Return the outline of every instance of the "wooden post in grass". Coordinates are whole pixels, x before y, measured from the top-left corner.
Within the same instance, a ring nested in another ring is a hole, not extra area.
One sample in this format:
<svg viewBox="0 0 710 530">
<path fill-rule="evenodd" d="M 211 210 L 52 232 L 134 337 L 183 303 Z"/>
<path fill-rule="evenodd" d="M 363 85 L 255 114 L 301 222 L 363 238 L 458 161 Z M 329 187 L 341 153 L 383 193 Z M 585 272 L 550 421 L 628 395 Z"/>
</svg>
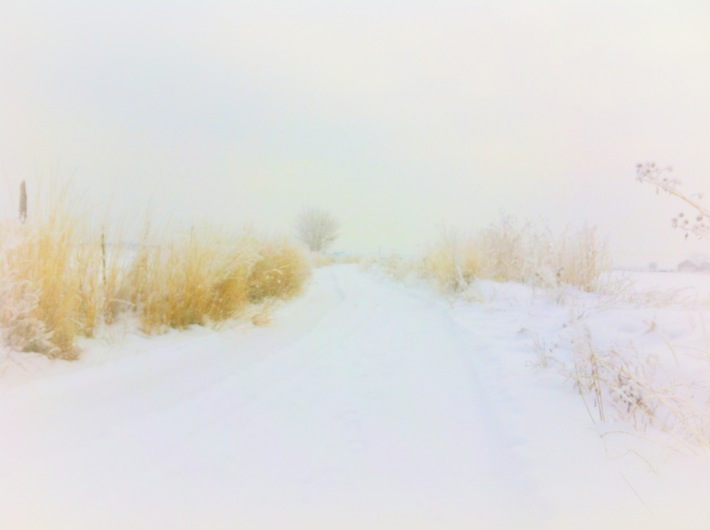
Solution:
<svg viewBox="0 0 710 530">
<path fill-rule="evenodd" d="M 102 279 L 104 287 L 106 286 L 106 250 L 105 233 L 105 229 L 102 225 L 101 238 L 101 244 L 102 266 Z"/>
<path fill-rule="evenodd" d="M 20 195 L 19 214 L 20 222 L 23 223 L 26 221 L 27 215 L 27 200 L 26 185 L 24 180 L 23 180 L 20 187 Z"/>
</svg>

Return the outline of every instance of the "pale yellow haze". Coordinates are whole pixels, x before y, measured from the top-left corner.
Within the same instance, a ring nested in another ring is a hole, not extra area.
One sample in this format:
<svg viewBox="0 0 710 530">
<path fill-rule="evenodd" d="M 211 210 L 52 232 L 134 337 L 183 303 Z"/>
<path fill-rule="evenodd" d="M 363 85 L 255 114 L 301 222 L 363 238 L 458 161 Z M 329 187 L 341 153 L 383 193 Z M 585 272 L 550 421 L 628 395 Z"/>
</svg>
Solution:
<svg viewBox="0 0 710 530">
<path fill-rule="evenodd" d="M 710 2 L 704 1 L 465 1 L 291 1 L 66 1 L 0 0 L 0 160 L 3 217 L 15 215 L 18 183 L 26 178 L 31 196 L 43 179 L 71 180 L 89 211 L 140 218 L 149 208 L 155 218 L 241 226 L 248 223 L 267 231 L 291 231 L 299 211 L 312 206 L 329 210 L 342 221 L 342 234 L 335 248 L 350 252 L 420 251 L 442 226 L 475 231 L 496 220 L 500 212 L 549 223 L 554 229 L 596 224 L 608 237 L 617 263 L 674 263 L 697 252 L 707 252 L 710 242 L 688 241 L 670 228 L 670 219 L 683 205 L 635 181 L 635 165 L 646 160 L 672 166 L 688 193 L 710 191 Z"/>
</svg>

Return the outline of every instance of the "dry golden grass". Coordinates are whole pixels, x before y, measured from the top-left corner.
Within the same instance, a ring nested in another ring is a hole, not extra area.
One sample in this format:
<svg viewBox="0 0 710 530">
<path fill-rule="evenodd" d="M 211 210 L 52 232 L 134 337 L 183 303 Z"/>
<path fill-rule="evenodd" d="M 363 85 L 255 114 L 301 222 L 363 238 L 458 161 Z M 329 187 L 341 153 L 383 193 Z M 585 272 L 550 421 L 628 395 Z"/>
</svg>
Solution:
<svg viewBox="0 0 710 530">
<path fill-rule="evenodd" d="M 145 243 L 138 252 L 130 267 L 120 290 L 121 296 L 130 302 L 137 312 L 144 332 L 153 333 L 172 328 L 182 329 L 192 325 L 202 325 L 235 317 L 249 304 L 259 303 L 268 298 L 290 298 L 300 292 L 310 272 L 310 267 L 304 252 L 286 240 L 265 240 L 253 235 L 229 237 L 206 228 L 165 244 Z"/>
<path fill-rule="evenodd" d="M 253 248 L 236 248 L 212 234 L 203 233 L 198 235 L 193 231 L 188 235 L 166 243 L 160 243 L 156 240 L 146 240 L 136 254 L 129 268 L 119 291 L 121 297 L 130 303 L 138 315 L 142 330 L 147 333 L 162 332 L 169 328 L 181 329 L 196 324 L 204 324 L 212 320 L 222 320 L 233 315 L 247 303 L 247 281 L 250 268 L 256 257 Z"/>
<path fill-rule="evenodd" d="M 82 322 L 86 322 L 86 318 L 81 318 L 83 310 L 79 293 L 83 286 L 84 280 L 78 271 L 72 257 L 77 231 L 76 221 L 55 212 L 45 223 L 31 227 L 23 246 L 17 248 L 22 250 L 21 258 L 24 262 L 14 270 L 24 272 L 26 280 L 33 285 L 38 295 L 38 302 L 34 315 L 45 324 L 50 334 L 49 342 L 55 347 L 45 353 L 51 356 L 73 358 L 77 355 L 74 345 L 74 339 L 81 332 Z M 89 308 L 88 319 L 92 312 Z"/>
<path fill-rule="evenodd" d="M 481 259 L 480 252 L 477 246 L 473 244 L 464 245 L 460 251 L 459 257 L 461 274 L 464 281 L 468 284 L 477 277 L 480 276 L 481 270 Z"/>
<path fill-rule="evenodd" d="M 609 264 L 606 242 L 592 229 L 583 229 L 576 232 L 567 231 L 557 236 L 547 229 L 536 229 L 530 224 L 519 225 L 512 217 L 504 217 L 473 238 L 463 240 L 451 233 L 442 233 L 426 254 L 422 263 L 423 276 L 432 278 L 443 291 L 450 292 L 461 292 L 476 278 L 528 283 L 544 287 L 557 287 L 569 284 L 585 291 L 596 291 L 601 289 Z"/>
<path fill-rule="evenodd" d="M 8 340 L 13 346 L 26 351 L 37 351 L 53 358 L 74 359 L 79 355 L 74 343 L 77 336 L 92 333 L 102 310 L 95 283 L 99 269 L 100 260 L 93 248 L 81 247 L 81 226 L 78 220 L 57 209 L 44 218 L 23 225 L 6 227 L 3 234 L 3 256 L 5 264 L 2 281 L 5 286 L 5 295 L 2 325 Z"/>
<path fill-rule="evenodd" d="M 472 242 L 462 242 L 455 233 L 442 233 L 437 241 L 431 246 L 425 255 L 422 264 L 422 275 L 433 278 L 440 289 L 445 292 L 458 292 L 465 289 L 480 273 L 480 259 L 477 248 Z"/>
<path fill-rule="evenodd" d="M 267 298 L 278 298 L 287 299 L 292 297 L 300 292 L 310 272 L 307 254 L 298 247 L 285 240 L 275 240 L 262 243 L 259 252 L 259 257 L 253 265 L 248 279 L 249 287 L 249 300 L 253 303 L 257 303 Z"/>
<path fill-rule="evenodd" d="M 524 282 L 545 287 L 555 287 L 570 285 L 589 292 L 600 290 L 610 263 L 606 241 L 592 228 L 584 228 L 577 231 L 567 230 L 558 235 L 545 228 L 536 228 L 529 224 L 519 225 L 511 218 L 503 218 L 499 223 L 489 228 L 479 237 L 478 242 L 483 258 L 481 276 L 500 281 L 513 281 Z"/>
<path fill-rule="evenodd" d="M 309 252 L 309 258 L 312 268 L 318 268 L 330 266 L 336 263 L 335 257 L 325 254 L 316 252 Z"/>
<path fill-rule="evenodd" d="M 707 407 L 710 389 L 702 380 L 688 382 L 678 378 L 678 373 L 668 372 L 655 354 L 650 355 L 639 352 L 633 345 L 625 346 L 616 345 L 603 348 L 596 344 L 588 328 L 575 326 L 572 342 L 574 353 L 572 364 L 560 366 L 562 373 L 573 382 L 583 401 L 592 420 L 607 421 L 628 421 L 641 432 L 653 427 L 671 435 L 675 442 L 694 452 L 700 447 L 706 448 L 710 442 L 710 413 Z M 675 367 L 683 363 L 671 344 L 666 344 L 675 358 Z M 592 401 L 591 406 L 587 402 L 588 396 Z"/>
<path fill-rule="evenodd" d="M 360 265 L 363 260 L 362 256 L 356 255 L 351 255 L 343 255 L 335 257 L 335 262 L 339 264 L 352 265 Z"/>
<path fill-rule="evenodd" d="M 68 215 L 60 202 L 46 217 L 28 219 L 25 224 L 11 223 L 0 227 L 0 329 L 4 339 L 13 349 L 39 352 L 53 358 L 75 359 L 80 355 L 75 343 L 79 336 L 93 336 L 98 325 L 112 323 L 120 312 L 132 309 L 137 315 L 143 332 L 152 333 L 218 322 L 237 316 L 245 307 L 274 298 L 290 298 L 301 291 L 310 272 L 310 266 L 304 251 L 285 240 L 269 240 L 252 235 L 229 236 L 210 229 L 194 230 L 187 235 L 167 241 L 147 237 L 137 252 L 130 252 L 124 247 L 107 244 L 104 229 L 93 235 L 79 217 Z M 258 322 L 265 323 L 268 311 L 264 311 Z"/>
<path fill-rule="evenodd" d="M 530 252 L 531 240 L 528 225 L 518 226 L 514 219 L 508 216 L 502 216 L 499 221 L 486 228 L 476 239 L 476 243 L 479 249 L 481 257 L 481 267 L 480 271 L 481 277 L 498 281 L 512 281 L 523 282 L 528 280 L 529 269 L 528 265 L 532 256 Z"/>
<path fill-rule="evenodd" d="M 567 236 L 563 236 L 559 245 L 563 250 L 559 265 L 559 281 L 564 284 L 572 285 L 588 292 L 598 291 L 604 288 L 611 265 L 607 242 L 599 236 L 596 230 L 587 228 Z"/>
</svg>

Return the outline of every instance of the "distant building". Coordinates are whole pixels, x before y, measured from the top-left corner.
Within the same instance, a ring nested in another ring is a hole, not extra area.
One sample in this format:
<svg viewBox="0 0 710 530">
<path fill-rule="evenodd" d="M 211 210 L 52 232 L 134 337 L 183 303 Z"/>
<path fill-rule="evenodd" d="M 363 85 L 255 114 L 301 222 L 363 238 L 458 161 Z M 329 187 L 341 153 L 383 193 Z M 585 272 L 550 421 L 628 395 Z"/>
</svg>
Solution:
<svg viewBox="0 0 710 530">
<path fill-rule="evenodd" d="M 678 264 L 677 269 L 680 272 L 693 272 L 697 271 L 697 267 L 695 263 L 690 260 L 686 260 Z"/>
<path fill-rule="evenodd" d="M 691 259 L 688 259 L 678 264 L 677 269 L 680 272 L 710 272 L 710 259 L 706 258 L 695 258 Z"/>
</svg>

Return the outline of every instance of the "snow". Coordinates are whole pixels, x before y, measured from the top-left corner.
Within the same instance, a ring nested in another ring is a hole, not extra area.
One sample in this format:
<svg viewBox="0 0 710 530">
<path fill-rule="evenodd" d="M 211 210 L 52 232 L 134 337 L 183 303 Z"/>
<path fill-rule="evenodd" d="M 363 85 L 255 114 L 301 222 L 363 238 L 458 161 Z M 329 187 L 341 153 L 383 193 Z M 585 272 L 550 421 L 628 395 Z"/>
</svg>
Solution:
<svg viewBox="0 0 710 530">
<path fill-rule="evenodd" d="M 674 290 L 690 285 L 694 294 L 710 285 L 702 275 L 636 275 L 636 285 L 617 298 L 582 293 L 537 291 L 521 285 L 480 282 L 470 294 L 471 301 L 447 299 L 422 284 L 406 285 L 350 265 L 318 269 L 305 295 L 277 309 L 271 325 L 262 328 L 238 321 L 217 330 L 197 328 L 150 338 L 137 334 L 130 322 L 108 330 L 101 340 L 85 341 L 83 359 L 72 364 L 6 351 L 0 364 L 0 515 L 1 529 L 49 528 L 96 529 L 280 528 L 706 529 L 710 520 L 710 459 L 703 445 L 682 441 L 652 424 L 639 429 L 615 415 L 600 423 L 592 398 L 582 399 L 565 371 L 571 366 L 579 333 L 585 329 L 601 351 L 614 347 L 625 355 L 634 349 L 657 360 L 661 380 L 709 382 L 708 306 L 661 297 L 662 304 L 648 306 L 649 292 L 671 277 Z M 703 387 L 694 387 L 692 399 L 703 400 Z"/>
</svg>

